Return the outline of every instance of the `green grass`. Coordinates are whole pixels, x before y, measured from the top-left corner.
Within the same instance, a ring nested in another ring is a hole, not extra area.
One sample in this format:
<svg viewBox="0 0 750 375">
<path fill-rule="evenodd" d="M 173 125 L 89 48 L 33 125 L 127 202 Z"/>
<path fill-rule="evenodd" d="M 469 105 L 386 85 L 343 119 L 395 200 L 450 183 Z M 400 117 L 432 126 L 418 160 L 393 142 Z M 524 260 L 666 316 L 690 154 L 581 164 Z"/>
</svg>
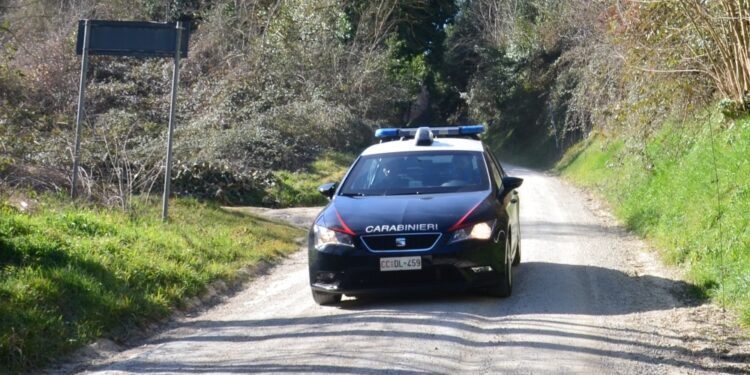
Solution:
<svg viewBox="0 0 750 375">
<path fill-rule="evenodd" d="M 738 310 L 743 324 L 750 325 L 750 156 L 750 117 L 741 119 L 732 124 L 727 124 L 716 114 L 681 125 L 666 124 L 641 147 L 627 147 L 633 141 L 623 138 L 609 139 L 594 137 L 571 149 L 558 166 L 563 176 L 579 184 L 598 189 L 615 209 L 616 213 L 631 229 L 649 239 L 663 254 L 667 261 L 683 265 L 688 271 L 688 276 L 700 290 L 721 304 Z"/>
<path fill-rule="evenodd" d="M 40 367 L 100 337 L 123 340 L 129 331 L 166 317 L 188 297 L 199 295 L 209 283 L 218 279 L 232 281 L 241 267 L 288 253 L 298 248 L 293 239 L 304 234 L 300 230 L 268 222 L 253 216 L 227 212 L 216 206 L 189 200 L 174 200 L 171 209 L 171 223 L 161 223 L 158 205 L 139 205 L 137 215 L 91 207 L 75 207 L 55 198 L 43 197 L 37 211 L 31 214 L 21 213 L 2 200 L 0 204 L 0 373 L 24 371 Z"/>
<path fill-rule="evenodd" d="M 273 172 L 278 180 L 277 185 L 269 189 L 268 194 L 279 207 L 291 207 L 324 205 L 328 200 L 316 190 L 322 184 L 330 182 L 340 182 L 356 156 L 343 153 L 328 153 L 312 163 L 309 171 L 300 172 L 280 171 Z"/>
</svg>

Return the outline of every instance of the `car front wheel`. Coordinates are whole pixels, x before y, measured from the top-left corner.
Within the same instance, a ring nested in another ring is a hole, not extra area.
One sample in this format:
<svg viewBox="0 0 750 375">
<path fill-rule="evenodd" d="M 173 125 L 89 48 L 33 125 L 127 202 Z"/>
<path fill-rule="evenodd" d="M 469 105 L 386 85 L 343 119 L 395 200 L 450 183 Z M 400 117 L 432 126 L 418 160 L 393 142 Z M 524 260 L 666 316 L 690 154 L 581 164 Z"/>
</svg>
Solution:
<svg viewBox="0 0 750 375">
<path fill-rule="evenodd" d="M 500 277 L 499 283 L 488 290 L 488 293 L 493 296 L 505 298 L 510 296 L 512 292 L 512 268 L 513 260 L 509 258 L 511 253 L 509 250 L 510 246 L 509 236 L 506 236 L 505 245 L 505 256 L 506 258 L 503 265 L 504 271 Z"/>
<path fill-rule="evenodd" d="M 521 245 L 520 238 L 517 238 L 517 242 L 515 255 L 513 259 L 512 265 L 515 266 L 519 265 L 521 262 Z"/>
</svg>

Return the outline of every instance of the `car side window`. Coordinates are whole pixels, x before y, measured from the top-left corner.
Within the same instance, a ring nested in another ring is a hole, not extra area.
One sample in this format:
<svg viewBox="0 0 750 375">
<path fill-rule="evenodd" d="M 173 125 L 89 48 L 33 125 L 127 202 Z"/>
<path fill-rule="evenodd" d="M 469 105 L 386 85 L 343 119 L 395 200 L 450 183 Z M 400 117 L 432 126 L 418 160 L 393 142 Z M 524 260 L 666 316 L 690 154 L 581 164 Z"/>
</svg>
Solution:
<svg viewBox="0 0 750 375">
<path fill-rule="evenodd" d="M 486 153 L 487 162 L 490 168 L 493 180 L 494 180 L 499 191 L 502 191 L 504 188 L 502 182 L 502 175 L 499 170 L 497 165 L 492 157 L 490 153 Z"/>
</svg>

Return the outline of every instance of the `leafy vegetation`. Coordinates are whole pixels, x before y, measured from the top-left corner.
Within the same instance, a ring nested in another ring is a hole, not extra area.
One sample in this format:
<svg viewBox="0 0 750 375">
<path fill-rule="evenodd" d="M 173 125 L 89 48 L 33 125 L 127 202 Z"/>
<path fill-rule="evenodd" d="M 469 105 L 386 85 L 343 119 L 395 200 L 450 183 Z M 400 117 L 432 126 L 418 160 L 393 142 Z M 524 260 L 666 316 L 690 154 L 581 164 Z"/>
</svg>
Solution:
<svg viewBox="0 0 750 375">
<path fill-rule="evenodd" d="M 372 129 L 378 124 L 403 124 L 434 107 L 413 107 L 411 103 L 421 95 L 440 59 L 442 25 L 448 24 L 456 8 L 452 1 L 433 2 L 389 0 L 383 3 L 291 0 L 276 2 L 234 1 L 140 1 L 135 6 L 131 3 L 92 0 L 80 2 L 30 2 L 12 0 L 0 7 L 0 40 L 5 48 L 0 54 L 0 154 L 15 166 L 1 173 L 0 180 L 5 186 L 60 191 L 69 189 L 78 68 L 73 42 L 78 18 L 167 20 L 179 18 L 192 20 L 190 55 L 183 63 L 175 147 L 178 175 L 197 186 L 194 190 L 178 179 L 182 193 L 200 197 L 218 196 L 222 201 L 235 204 L 252 202 L 274 204 L 261 193 L 275 184 L 272 171 L 305 169 L 325 151 L 355 152 L 372 141 Z M 169 61 L 91 56 L 86 120 L 83 128 L 82 189 L 91 200 L 128 208 L 132 196 L 158 191 L 163 173 L 163 153 L 171 67 Z M 206 176 L 210 181 L 196 182 L 195 176 Z M 421 31 L 415 34 L 411 28 L 419 22 Z"/>
<path fill-rule="evenodd" d="M 730 0 L 710 1 L 633 1 L 617 0 L 593 2 L 584 0 L 543 1 L 537 0 L 479 0 L 461 3 L 461 9 L 448 31 L 444 74 L 463 99 L 451 118 L 488 123 L 490 130 L 488 139 L 507 160 L 519 160 L 538 165 L 549 165 L 560 157 L 566 149 L 593 131 L 608 133 L 627 133 L 639 136 L 642 144 L 667 119 L 676 114 L 696 112 L 720 99 L 727 114 L 741 115 L 746 112 L 745 97 L 748 90 L 747 32 L 750 28 L 750 4 Z"/>
<path fill-rule="evenodd" d="M 689 277 L 708 294 L 724 305 L 740 310 L 744 324 L 750 324 L 750 237 L 750 216 L 746 215 L 750 207 L 750 160 L 746 157 L 750 152 L 750 117 L 744 117 L 726 126 L 720 114 L 713 112 L 684 122 L 674 120 L 665 125 L 650 139 L 641 152 L 633 152 L 633 139 L 594 137 L 572 148 L 558 166 L 563 175 L 582 185 L 598 189 L 614 207 L 618 216 L 633 230 L 651 240 L 671 262 L 683 265 L 689 270 Z"/>
<path fill-rule="evenodd" d="M 132 330 L 168 316 L 173 308 L 182 307 L 186 298 L 200 295 L 212 281 L 223 280 L 230 282 L 236 278 L 238 269 L 262 260 L 269 260 L 298 249 L 293 237 L 304 235 L 301 230 L 271 223 L 249 215 L 226 212 L 216 206 L 189 199 L 175 200 L 171 210 L 173 223 L 165 224 L 158 220 L 157 206 L 138 199 L 132 214 L 95 207 L 71 206 L 54 197 L 42 197 L 31 213 L 22 211 L 4 200 L 0 208 L 0 334 L 0 369 L 2 373 L 40 367 L 52 360 L 99 337 L 107 337 L 117 340 L 128 338 Z"/>
<path fill-rule="evenodd" d="M 384 125 L 416 125 L 426 123 L 485 123 L 490 127 L 487 139 L 505 159 L 547 166 L 592 131 L 636 133 L 644 143 L 670 115 L 695 111 L 721 99 L 725 114 L 738 117 L 745 112 L 750 73 L 747 58 L 750 6 L 739 1 L 651 1 L 526 0 L 428 1 L 417 0 L 345 1 L 170 1 L 140 0 L 135 4 L 95 0 L 64 2 L 10 0 L 0 10 L 0 38 L 5 49 L 0 52 L 0 134 L 3 156 L 15 166 L 0 177 L 7 185 L 62 190 L 68 188 L 78 62 L 72 50 L 77 18 L 168 20 L 182 19 L 192 21 L 191 53 L 184 63 L 175 154 L 183 171 L 198 165 L 228 171 L 234 176 L 187 193 L 202 197 L 219 196 L 227 202 L 272 204 L 274 199 L 257 195 L 275 184 L 272 171 L 306 169 L 319 155 L 332 150 L 355 153 L 370 142 L 372 128 Z M 148 193 L 160 185 L 169 85 L 169 61 L 93 57 L 91 71 L 82 171 L 84 190 L 92 198 L 127 208 L 130 195 Z M 190 176 L 214 175 L 195 170 Z"/>
<path fill-rule="evenodd" d="M 564 175 L 582 184 L 599 188 L 628 226 L 651 239 L 670 260 L 688 267 L 692 280 L 720 302 L 740 309 L 745 323 L 750 323 L 749 266 L 747 224 L 747 146 L 748 38 L 750 27 L 750 4 L 731 0 L 710 1 L 592 1 L 480 0 L 465 3 L 448 36 L 449 50 L 446 61 L 451 67 L 451 77 L 463 86 L 467 117 L 489 123 L 488 141 L 508 160 L 520 159 L 541 166 L 563 157 L 558 165 Z M 720 114 L 711 108 L 718 102 Z"/>
</svg>

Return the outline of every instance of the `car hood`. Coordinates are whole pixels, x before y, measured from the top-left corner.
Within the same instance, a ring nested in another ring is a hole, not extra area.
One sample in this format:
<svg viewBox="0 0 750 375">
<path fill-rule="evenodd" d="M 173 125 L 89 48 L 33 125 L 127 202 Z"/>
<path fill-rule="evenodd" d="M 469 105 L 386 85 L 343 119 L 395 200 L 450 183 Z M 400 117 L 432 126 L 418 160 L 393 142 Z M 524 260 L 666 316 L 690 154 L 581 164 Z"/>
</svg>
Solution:
<svg viewBox="0 0 750 375">
<path fill-rule="evenodd" d="M 331 228 L 336 228 L 351 234 L 376 234 L 422 232 L 444 232 L 455 228 L 463 223 L 470 223 L 485 210 L 482 206 L 487 205 L 488 191 L 479 192 L 421 195 L 348 197 L 338 195 L 322 214 L 318 220 L 319 224 Z"/>
</svg>

